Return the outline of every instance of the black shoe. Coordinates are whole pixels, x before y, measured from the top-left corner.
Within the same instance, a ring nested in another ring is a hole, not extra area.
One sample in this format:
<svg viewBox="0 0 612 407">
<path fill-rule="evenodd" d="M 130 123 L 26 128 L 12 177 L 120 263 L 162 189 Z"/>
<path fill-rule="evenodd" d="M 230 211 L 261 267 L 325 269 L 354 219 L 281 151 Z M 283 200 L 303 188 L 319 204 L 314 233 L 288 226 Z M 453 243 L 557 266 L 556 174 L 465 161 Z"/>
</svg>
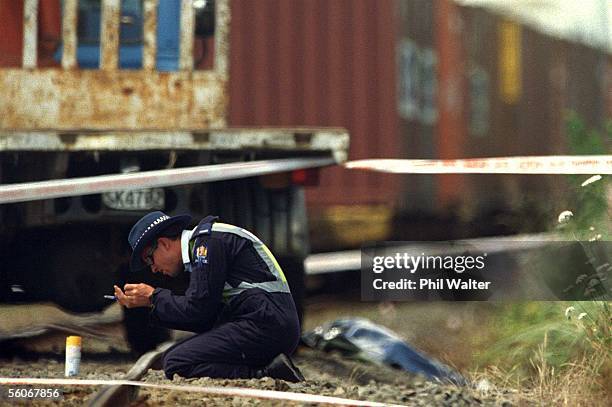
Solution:
<svg viewBox="0 0 612 407">
<path fill-rule="evenodd" d="M 305 380 L 304 377 L 298 368 L 294 365 L 289 357 L 284 354 L 280 354 L 274 358 L 272 362 L 263 369 L 257 372 L 257 378 L 266 377 L 270 377 L 275 379 L 279 379 L 295 383 L 300 382 Z"/>
</svg>

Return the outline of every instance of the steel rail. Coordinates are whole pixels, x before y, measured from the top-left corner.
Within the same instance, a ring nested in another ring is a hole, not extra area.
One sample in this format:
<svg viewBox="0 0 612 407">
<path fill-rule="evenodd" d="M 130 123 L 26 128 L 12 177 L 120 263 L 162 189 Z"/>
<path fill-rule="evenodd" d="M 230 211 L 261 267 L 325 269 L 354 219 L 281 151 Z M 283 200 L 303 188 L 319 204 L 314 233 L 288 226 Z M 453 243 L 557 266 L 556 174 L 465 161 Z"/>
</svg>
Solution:
<svg viewBox="0 0 612 407">
<path fill-rule="evenodd" d="M 102 388 L 91 398 L 87 406 L 92 407 L 111 407 L 127 405 L 137 397 L 138 387 L 129 385 L 109 385 Z M 148 369 L 160 362 L 162 354 L 176 342 L 170 341 L 161 344 L 156 349 L 142 355 L 125 375 L 124 380 L 133 381 L 138 381 L 147 373 Z"/>
<path fill-rule="evenodd" d="M 296 158 L 232 163 L 211 165 L 123 174 L 104 175 L 98 176 L 13 184 L 0 185 L 0 204 L 83 195 L 130 189 L 174 186 L 242 178 L 309 168 L 321 167 L 336 164 L 335 160 L 331 157 L 319 158 Z"/>
</svg>

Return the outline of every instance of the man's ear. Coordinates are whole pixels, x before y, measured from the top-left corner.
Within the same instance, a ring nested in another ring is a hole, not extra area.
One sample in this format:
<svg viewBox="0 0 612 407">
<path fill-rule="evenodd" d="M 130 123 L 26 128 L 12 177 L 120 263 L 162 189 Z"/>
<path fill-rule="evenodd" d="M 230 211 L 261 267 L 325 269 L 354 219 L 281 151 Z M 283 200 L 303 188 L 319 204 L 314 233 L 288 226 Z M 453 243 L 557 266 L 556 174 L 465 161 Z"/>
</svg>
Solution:
<svg viewBox="0 0 612 407">
<path fill-rule="evenodd" d="M 164 250 L 167 250 L 169 247 L 170 243 L 170 239 L 166 237 L 162 237 L 158 238 L 158 246 L 162 246 Z"/>
</svg>

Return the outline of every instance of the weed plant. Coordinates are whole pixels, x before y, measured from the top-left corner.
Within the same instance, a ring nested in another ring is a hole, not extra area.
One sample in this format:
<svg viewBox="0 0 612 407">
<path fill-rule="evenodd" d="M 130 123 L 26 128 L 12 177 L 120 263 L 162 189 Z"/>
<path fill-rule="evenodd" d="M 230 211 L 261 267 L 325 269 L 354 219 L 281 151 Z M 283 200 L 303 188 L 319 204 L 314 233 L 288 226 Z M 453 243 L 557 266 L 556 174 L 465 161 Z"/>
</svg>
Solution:
<svg viewBox="0 0 612 407">
<path fill-rule="evenodd" d="M 612 374 L 612 313 L 609 299 L 612 280 L 612 261 L 608 252 L 602 256 L 588 252 L 587 245 L 583 245 L 597 276 L 595 280 L 578 277 L 575 285 L 585 284 L 585 294 L 591 301 L 557 302 L 530 302 L 499 304 L 490 323 L 494 338 L 486 338 L 487 342 L 494 343 L 480 357 L 478 364 L 487 368 L 477 370 L 473 376 L 476 386 L 486 390 L 492 387 L 517 389 L 512 399 L 519 405 L 535 402 L 540 405 L 589 406 L 610 405 Z M 610 239 L 609 176 L 569 176 L 568 180 L 575 193 L 567 203 L 567 209 L 559 217 L 556 231 L 565 235 L 567 239 L 582 242 L 602 241 L 609 246 Z M 612 139 L 612 122 L 608 123 L 604 132 L 589 130 L 576 114 L 569 113 L 567 124 L 568 148 L 572 154 L 609 154 Z M 589 291 L 589 284 L 596 285 L 601 289 Z"/>
</svg>

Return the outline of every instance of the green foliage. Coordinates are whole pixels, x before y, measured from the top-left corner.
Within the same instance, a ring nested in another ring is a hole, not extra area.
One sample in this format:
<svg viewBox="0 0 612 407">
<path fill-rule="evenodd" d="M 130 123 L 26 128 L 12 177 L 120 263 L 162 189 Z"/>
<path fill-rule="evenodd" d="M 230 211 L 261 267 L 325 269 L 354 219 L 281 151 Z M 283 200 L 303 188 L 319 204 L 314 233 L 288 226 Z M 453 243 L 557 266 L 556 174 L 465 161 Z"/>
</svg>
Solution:
<svg viewBox="0 0 612 407">
<path fill-rule="evenodd" d="M 611 312 L 609 303 L 600 301 L 583 301 L 579 302 L 532 302 L 499 304 L 492 322 L 496 338 L 492 338 L 494 344 L 484 353 L 479 361 L 480 365 L 494 364 L 523 378 L 529 377 L 535 374 L 532 361 L 537 353 L 542 352 L 538 356 L 557 371 L 562 372 L 565 367 L 589 354 L 597 354 L 603 357 L 609 367 L 612 356 Z M 546 347 L 540 347 L 546 340 Z"/>
<path fill-rule="evenodd" d="M 582 155 L 601 155 L 609 153 L 609 144 L 612 140 L 612 121 L 608 121 L 605 126 L 604 134 L 594 129 L 588 129 L 583 120 L 574 112 L 568 112 L 566 122 L 566 131 L 568 142 L 568 146 L 571 154 Z"/>
<path fill-rule="evenodd" d="M 612 310 L 608 301 L 583 301 L 575 303 L 566 309 L 565 313 L 568 321 L 572 323 L 581 340 L 588 344 L 588 349 L 606 355 L 608 359 L 612 356 Z"/>
<path fill-rule="evenodd" d="M 520 376 L 527 377 L 535 374 L 533 360 L 536 353 L 546 365 L 559 371 L 590 354 L 597 353 L 605 359 L 607 368 L 610 364 L 612 315 L 609 303 L 600 301 L 584 301 L 580 302 L 531 302 L 502 304 L 497 307 L 494 320 L 495 343 L 482 355 L 481 364 L 495 364 Z M 568 239 L 583 242 L 590 240 L 610 241 L 610 215 L 606 193 L 610 176 L 603 175 L 601 179 L 582 185 L 590 177 L 582 175 L 567 176 L 573 197 L 565 204 L 572 213 L 567 222 L 560 223 L 561 229 L 567 233 Z M 570 112 L 567 117 L 566 128 L 569 153 L 573 155 L 604 155 L 609 153 L 612 142 L 612 121 L 608 122 L 602 132 L 589 128 L 577 114 Z M 600 269 L 606 265 L 598 258 L 594 265 Z M 585 279 L 584 284 L 591 280 Z"/>
<path fill-rule="evenodd" d="M 494 331 L 497 337 L 480 362 L 484 364 L 495 364 L 508 369 L 513 368 L 519 375 L 530 376 L 530 359 L 538 348 L 547 333 L 549 343 L 547 359 L 553 366 L 560 366 L 568 361 L 573 357 L 576 350 L 576 337 L 567 328 L 562 312 L 556 303 L 546 302 L 526 302 L 522 303 L 510 303 L 500 305 L 493 320 Z"/>
<path fill-rule="evenodd" d="M 578 240 L 589 239 L 596 224 L 600 226 L 598 233 L 602 240 L 610 240 L 609 227 L 608 223 L 610 218 L 606 193 L 610 176 L 604 175 L 601 180 L 582 186 L 586 178 L 584 175 L 572 175 L 567 178 L 575 195 L 568 205 L 574 214 L 572 221 L 567 226 L 567 230 L 577 235 Z M 574 155 L 600 155 L 609 154 L 612 141 L 612 120 L 607 123 L 603 132 L 588 128 L 576 113 L 569 112 L 566 124 L 568 145 L 570 153 Z"/>
</svg>

